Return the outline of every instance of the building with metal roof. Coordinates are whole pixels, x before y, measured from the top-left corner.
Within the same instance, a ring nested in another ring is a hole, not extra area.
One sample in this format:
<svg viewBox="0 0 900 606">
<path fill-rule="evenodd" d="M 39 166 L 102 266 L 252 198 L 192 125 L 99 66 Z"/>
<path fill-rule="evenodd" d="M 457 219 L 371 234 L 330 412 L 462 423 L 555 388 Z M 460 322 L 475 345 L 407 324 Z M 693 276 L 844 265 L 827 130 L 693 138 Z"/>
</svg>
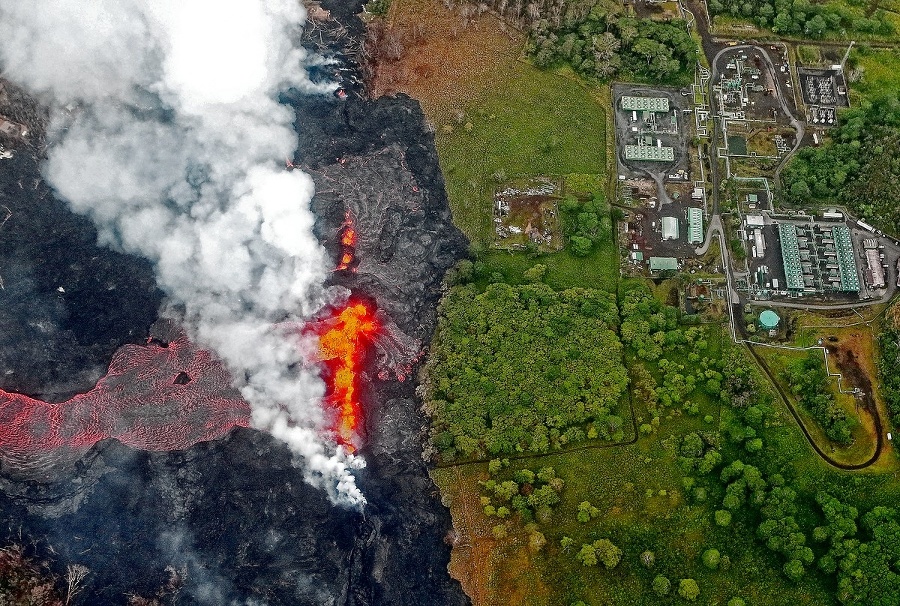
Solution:
<svg viewBox="0 0 900 606">
<path fill-rule="evenodd" d="M 688 229 L 688 242 L 692 244 L 703 242 L 703 213 L 701 209 L 691 207 L 687 209 Z"/>
<path fill-rule="evenodd" d="M 746 225 L 756 227 L 761 227 L 765 225 L 765 218 L 761 215 L 747 215 L 745 219 Z"/>
<path fill-rule="evenodd" d="M 675 217 L 662 217 L 661 221 L 662 225 L 662 240 L 677 240 L 679 237 L 679 230 L 678 219 Z"/>
<path fill-rule="evenodd" d="M 869 284 L 873 288 L 884 288 L 886 285 L 886 281 L 884 268 L 881 262 L 880 255 L 878 249 L 865 249 L 868 270 L 867 274 Z"/>
<path fill-rule="evenodd" d="M 674 161 L 674 148 L 666 146 L 638 145 L 625 145 L 625 156 L 626 160 L 635 160 L 658 161 L 662 162 L 667 161 Z"/>
<path fill-rule="evenodd" d="M 860 288 L 859 276 L 853 250 L 852 241 L 849 228 L 844 224 L 833 226 L 832 231 L 839 269 L 840 283 L 839 290 L 845 292 L 859 292 Z"/>
<path fill-rule="evenodd" d="M 650 97 L 621 96 L 621 108 L 625 111 L 640 111 L 669 112 L 669 102 L 668 98 Z"/>
<path fill-rule="evenodd" d="M 677 259 L 670 257 L 649 257 L 649 263 L 650 271 L 653 272 L 657 271 L 674 270 L 678 269 Z"/>
<path fill-rule="evenodd" d="M 799 291 L 804 289 L 803 273 L 801 267 L 799 245 L 795 226 L 791 224 L 779 223 L 778 226 L 784 271 L 786 280 L 786 286 L 789 291 Z"/>
</svg>

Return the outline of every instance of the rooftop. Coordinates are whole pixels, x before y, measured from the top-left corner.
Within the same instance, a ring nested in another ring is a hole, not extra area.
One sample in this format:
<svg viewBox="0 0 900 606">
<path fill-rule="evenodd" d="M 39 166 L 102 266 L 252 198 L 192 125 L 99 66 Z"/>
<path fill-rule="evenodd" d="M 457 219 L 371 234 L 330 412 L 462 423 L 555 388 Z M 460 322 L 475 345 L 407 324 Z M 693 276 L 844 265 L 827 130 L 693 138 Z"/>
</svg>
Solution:
<svg viewBox="0 0 900 606">
<path fill-rule="evenodd" d="M 765 328 L 772 329 L 778 326 L 780 319 L 777 313 L 771 310 L 764 310 L 759 317 L 759 321 L 761 325 Z"/>
<path fill-rule="evenodd" d="M 846 292 L 859 292 L 860 286 L 858 273 L 853 251 L 853 247 L 849 228 L 845 225 L 837 225 L 832 228 L 832 233 L 838 261 L 840 280 L 840 290 Z"/>
<path fill-rule="evenodd" d="M 692 207 L 687 209 L 688 217 L 688 243 L 699 243 L 703 241 L 703 213 L 701 209 Z"/>
<path fill-rule="evenodd" d="M 621 99 L 621 109 L 627 111 L 642 111 L 665 112 L 669 112 L 669 102 L 668 98 L 650 97 L 622 96 Z"/>
<path fill-rule="evenodd" d="M 625 145 L 625 156 L 626 160 L 670 161 L 674 161 L 674 148 L 664 146 L 660 147 L 649 145 Z"/>
<path fill-rule="evenodd" d="M 677 259 L 670 257 L 650 257 L 649 260 L 650 271 L 674 270 L 678 269 Z"/>
<path fill-rule="evenodd" d="M 662 217 L 662 240 L 675 240 L 679 238 L 679 230 L 678 219 L 675 217 Z"/>
<path fill-rule="evenodd" d="M 778 226 L 783 263 L 787 289 L 792 290 L 800 290 L 804 289 L 803 273 L 801 269 L 799 243 L 797 238 L 795 226 L 791 224 L 779 223 Z"/>
</svg>

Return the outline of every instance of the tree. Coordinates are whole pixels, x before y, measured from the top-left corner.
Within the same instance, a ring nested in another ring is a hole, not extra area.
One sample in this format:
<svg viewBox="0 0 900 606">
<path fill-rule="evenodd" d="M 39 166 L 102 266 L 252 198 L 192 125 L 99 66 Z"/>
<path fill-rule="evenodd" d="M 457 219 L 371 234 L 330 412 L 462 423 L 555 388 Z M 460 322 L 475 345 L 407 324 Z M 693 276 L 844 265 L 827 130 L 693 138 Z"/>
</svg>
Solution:
<svg viewBox="0 0 900 606">
<path fill-rule="evenodd" d="M 701 559 L 704 565 L 711 570 L 716 570 L 719 566 L 721 559 L 721 554 L 717 549 L 711 548 L 704 551 L 701 557 Z"/>
<path fill-rule="evenodd" d="M 598 562 L 596 551 L 591 544 L 584 544 L 576 555 L 576 559 L 581 562 L 585 566 L 596 566 Z"/>
<path fill-rule="evenodd" d="M 607 539 L 599 539 L 593 543 L 597 555 L 599 559 L 607 569 L 611 569 L 617 566 L 621 559 L 622 554 L 622 550 Z"/>
<path fill-rule="evenodd" d="M 575 542 L 572 538 L 564 535 L 560 541 L 560 545 L 563 551 L 567 552 L 573 547 Z"/>
<path fill-rule="evenodd" d="M 519 487 L 516 482 L 509 480 L 498 484 L 495 488 L 495 496 L 502 502 L 510 501 L 511 498 L 519 493 Z"/>
<path fill-rule="evenodd" d="M 663 597 L 669 594 L 671 587 L 671 583 L 669 579 L 662 575 L 657 575 L 652 582 L 652 589 L 658 596 Z"/>
<path fill-rule="evenodd" d="M 730 525 L 732 520 L 732 515 L 729 510 L 716 510 L 714 515 L 716 524 L 721 527 L 726 527 Z"/>
<path fill-rule="evenodd" d="M 792 28 L 793 24 L 793 20 L 789 13 L 783 12 L 779 12 L 775 17 L 772 29 L 774 33 L 788 33 Z"/>
<path fill-rule="evenodd" d="M 680 580 L 678 594 L 684 599 L 690 601 L 694 601 L 700 596 L 700 590 L 699 586 L 695 580 L 690 578 Z"/>
<path fill-rule="evenodd" d="M 82 584 L 84 580 L 90 572 L 89 568 L 80 564 L 72 564 L 67 566 L 65 578 L 67 586 L 66 593 L 65 605 L 68 606 L 71 602 L 78 594 L 83 589 Z"/>
<path fill-rule="evenodd" d="M 792 580 L 798 581 L 805 575 L 805 569 L 803 564 L 800 560 L 793 559 L 784 564 L 783 570 L 786 576 Z"/>
<path fill-rule="evenodd" d="M 655 556 L 654 551 L 646 550 L 640 554 L 640 561 L 642 565 L 646 568 L 652 568 L 655 562 Z"/>
<path fill-rule="evenodd" d="M 761 451 L 763 447 L 763 443 L 762 439 L 758 438 L 754 438 L 746 441 L 744 446 L 747 451 L 751 453 L 755 453 Z"/>
<path fill-rule="evenodd" d="M 824 34 L 827 28 L 827 24 L 821 15 L 816 15 L 806 22 L 805 28 L 805 32 L 812 37 L 819 38 Z"/>
<path fill-rule="evenodd" d="M 739 597 L 733 597 L 728 601 L 727 606 L 746 606 L 746 604 L 745 600 Z"/>
<path fill-rule="evenodd" d="M 537 264 L 524 272 L 523 276 L 526 282 L 533 283 L 542 282 L 547 272 L 547 266 L 542 264 Z"/>
<path fill-rule="evenodd" d="M 580 236 L 574 235 L 570 237 L 570 242 L 573 254 L 577 256 L 584 257 L 589 255 L 592 247 L 592 243 L 590 239 Z"/>
</svg>

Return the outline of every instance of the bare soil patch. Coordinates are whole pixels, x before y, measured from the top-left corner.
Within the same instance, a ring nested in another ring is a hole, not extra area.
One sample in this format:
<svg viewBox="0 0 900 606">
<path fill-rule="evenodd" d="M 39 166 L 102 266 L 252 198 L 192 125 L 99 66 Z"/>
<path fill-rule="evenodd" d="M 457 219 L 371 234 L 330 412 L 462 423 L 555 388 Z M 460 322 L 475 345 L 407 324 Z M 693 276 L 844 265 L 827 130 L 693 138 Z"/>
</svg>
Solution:
<svg viewBox="0 0 900 606">
<path fill-rule="evenodd" d="M 461 115 L 464 108 L 486 90 L 504 80 L 502 67 L 506 61 L 515 61 L 520 55 L 524 37 L 492 14 L 481 10 L 474 4 L 464 3 L 448 8 L 447 4 L 431 0 L 394 0 L 386 24 L 370 24 L 370 34 L 381 35 L 382 43 L 370 88 L 374 97 L 404 93 L 420 101 L 427 116 L 436 124 L 450 121 L 454 115 Z"/>
</svg>

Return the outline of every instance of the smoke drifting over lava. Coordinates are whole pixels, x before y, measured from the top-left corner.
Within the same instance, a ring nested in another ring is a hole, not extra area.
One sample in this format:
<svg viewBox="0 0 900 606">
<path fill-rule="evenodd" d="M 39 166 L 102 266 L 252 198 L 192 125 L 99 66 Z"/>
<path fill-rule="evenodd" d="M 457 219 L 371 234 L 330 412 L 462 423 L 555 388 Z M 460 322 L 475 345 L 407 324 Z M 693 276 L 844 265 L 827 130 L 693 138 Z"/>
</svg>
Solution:
<svg viewBox="0 0 900 606">
<path fill-rule="evenodd" d="M 185 311 L 181 319 L 194 341 L 217 352 L 251 406 L 252 425 L 286 441 L 304 459 L 308 480 L 327 489 L 334 500 L 358 504 L 364 501 L 350 470 L 363 462 L 320 437 L 330 423 L 320 406 L 326 390 L 315 366 L 317 339 L 288 328 L 313 317 L 322 307 L 344 295 L 321 287 L 332 267 L 312 232 L 314 219 L 308 208 L 315 186 L 302 171 L 285 172 L 279 163 L 296 147 L 292 111 L 275 100 L 279 91 L 291 87 L 312 92 L 321 89 L 308 80 L 305 67 L 315 60 L 294 44 L 305 16 L 297 0 L 46 0 L 38 6 L 18 0 L 0 0 L 0 54 L 5 76 L 42 95 L 52 107 L 49 156 L 44 168 L 46 179 L 73 208 L 96 222 L 103 243 L 150 259 L 156 265 L 158 285 Z"/>
</svg>

